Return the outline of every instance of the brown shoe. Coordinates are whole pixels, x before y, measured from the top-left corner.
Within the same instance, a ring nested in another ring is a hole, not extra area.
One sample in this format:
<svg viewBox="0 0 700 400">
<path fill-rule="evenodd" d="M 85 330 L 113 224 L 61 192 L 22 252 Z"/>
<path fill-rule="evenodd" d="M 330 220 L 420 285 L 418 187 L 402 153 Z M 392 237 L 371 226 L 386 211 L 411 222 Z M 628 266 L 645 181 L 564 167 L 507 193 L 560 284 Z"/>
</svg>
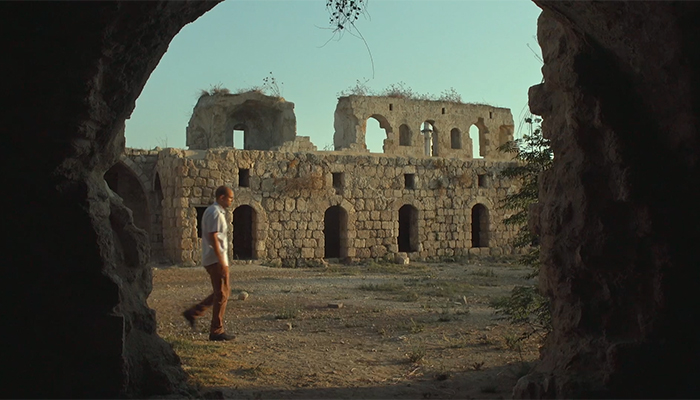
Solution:
<svg viewBox="0 0 700 400">
<path fill-rule="evenodd" d="M 195 328 L 195 324 L 196 318 L 192 315 L 189 313 L 189 309 L 188 311 L 184 311 L 182 315 L 187 321 L 190 327 L 190 328 L 194 329 Z"/>
<path fill-rule="evenodd" d="M 227 341 L 232 340 L 236 337 L 233 335 L 229 335 L 225 333 L 220 333 L 222 334 L 210 334 L 209 336 L 209 340 L 212 341 Z"/>
</svg>

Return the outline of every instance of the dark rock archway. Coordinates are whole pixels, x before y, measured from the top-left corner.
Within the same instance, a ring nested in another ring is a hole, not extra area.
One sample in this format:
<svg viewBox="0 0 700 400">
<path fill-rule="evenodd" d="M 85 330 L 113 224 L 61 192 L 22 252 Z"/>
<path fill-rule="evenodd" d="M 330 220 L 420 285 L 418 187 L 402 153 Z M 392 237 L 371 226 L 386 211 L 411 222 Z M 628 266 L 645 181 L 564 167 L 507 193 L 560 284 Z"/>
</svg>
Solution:
<svg viewBox="0 0 700 400">
<path fill-rule="evenodd" d="M 538 38 L 544 54 L 544 83 L 529 90 L 531 111 L 544 117 L 543 132 L 551 140 L 555 156 L 553 166 L 541 179 L 540 213 L 531 224 L 541 232 L 542 255 L 541 286 L 552 302 L 554 328 L 542 352 L 542 360 L 535 373 L 521 380 L 515 390 L 516 397 L 655 398 L 696 397 L 700 394 L 700 336 L 695 328 L 700 320 L 700 304 L 696 297 L 700 273 L 696 248 L 700 230 L 700 140 L 698 120 L 700 116 L 700 52 L 696 46 L 700 37 L 700 4 L 693 2 L 617 2 L 535 1 L 546 10 L 538 21 Z"/>
<path fill-rule="evenodd" d="M 150 269 L 144 267 L 148 259 L 148 237 L 136 227 L 120 199 L 110 197 L 103 175 L 118 159 L 124 148 L 123 122 L 133 109 L 137 96 L 177 31 L 214 6 L 216 2 L 101 2 L 3 3 L 0 7 L 5 78 L 4 91 L 14 94 L 1 135 L 13 149 L 3 156 L 3 170 L 18 172 L 2 174 L 6 184 L 17 189 L 14 200 L 31 210 L 29 219 L 24 214 L 6 215 L 3 225 L 18 238 L 4 258 L 2 272 L 8 306 L 3 318 L 11 326 L 3 330 L 9 351 L 3 352 L 4 374 L 3 394 L 8 397 L 108 398 L 172 393 L 183 390 L 184 374 L 171 347 L 156 335 L 154 314 L 145 303 L 151 288 Z M 40 224 L 42 234 L 37 237 L 36 225 Z"/>
<path fill-rule="evenodd" d="M 149 232 L 151 231 L 151 218 L 146 194 L 138 179 L 133 172 L 125 165 L 121 162 L 118 162 L 105 173 L 104 178 L 110 188 L 121 197 L 124 203 L 132 212 L 133 221 L 136 226 Z"/>
<path fill-rule="evenodd" d="M 516 397 L 699 397 L 700 341 L 697 331 L 700 304 L 695 297 L 700 276 L 695 248 L 700 238 L 699 177 L 700 57 L 698 50 L 700 6 L 694 2 L 592 2 L 535 0 L 546 11 L 540 20 L 539 39 L 544 51 L 544 83 L 530 90 L 532 110 L 544 116 L 544 131 L 553 141 L 556 162 L 543 179 L 539 215 L 531 225 L 541 231 L 543 262 L 540 285 L 552 300 L 554 326 L 536 371 L 519 382 Z M 145 302 L 151 283 L 147 260 L 147 237 L 135 227 L 122 202 L 110 197 L 102 175 L 117 159 L 124 146 L 123 123 L 134 107 L 134 102 L 174 35 L 185 25 L 214 6 L 216 2 L 153 2 L 4 2 L 1 6 L 6 92 L 13 95 L 1 133 L 12 149 L 3 155 L 4 187 L 18 188 L 12 200 L 31 209 L 30 215 L 5 215 L 5 228 L 19 238 L 3 259 L 2 280 L 8 288 L 6 341 L 11 349 L 4 356 L 6 397 L 97 397 L 142 396 L 183 390 L 184 375 L 171 348 L 155 335 L 155 319 Z M 45 233 L 38 244 L 33 240 L 37 223 Z"/>
</svg>

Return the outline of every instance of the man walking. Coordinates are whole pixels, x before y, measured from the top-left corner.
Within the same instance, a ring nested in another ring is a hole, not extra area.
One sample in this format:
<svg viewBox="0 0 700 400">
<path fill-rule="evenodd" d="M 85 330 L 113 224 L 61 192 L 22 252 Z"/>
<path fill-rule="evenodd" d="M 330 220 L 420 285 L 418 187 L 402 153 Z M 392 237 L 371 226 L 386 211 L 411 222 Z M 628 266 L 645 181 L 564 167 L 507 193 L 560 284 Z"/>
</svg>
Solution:
<svg viewBox="0 0 700 400">
<path fill-rule="evenodd" d="M 224 333 L 223 320 L 230 291 L 229 282 L 228 239 L 227 235 L 228 227 L 225 216 L 225 209 L 231 206 L 233 199 L 233 192 L 229 187 L 221 186 L 215 190 L 216 201 L 205 210 L 202 219 L 202 263 L 210 276 L 213 289 L 213 293 L 197 304 L 185 311 L 183 315 L 193 329 L 196 319 L 204 314 L 208 309 L 212 307 L 212 317 L 209 340 L 214 341 L 224 341 L 231 340 L 235 336 Z"/>
</svg>

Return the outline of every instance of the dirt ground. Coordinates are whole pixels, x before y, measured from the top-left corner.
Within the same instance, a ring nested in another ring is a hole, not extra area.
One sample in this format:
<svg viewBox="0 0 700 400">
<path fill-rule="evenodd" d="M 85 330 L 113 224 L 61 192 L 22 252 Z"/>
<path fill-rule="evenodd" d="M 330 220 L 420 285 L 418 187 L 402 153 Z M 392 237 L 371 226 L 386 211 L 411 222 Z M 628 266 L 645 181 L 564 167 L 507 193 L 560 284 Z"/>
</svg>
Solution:
<svg viewBox="0 0 700 400">
<path fill-rule="evenodd" d="M 412 263 L 408 266 L 376 262 L 354 266 L 331 264 L 324 268 L 294 269 L 273 268 L 254 263 L 231 266 L 232 294 L 227 309 L 226 330 L 237 338 L 229 342 L 208 342 L 209 315 L 201 318 L 193 331 L 181 315 L 183 310 L 209 294 L 211 287 L 204 268 L 154 268 L 154 288 L 148 303 L 157 313 L 159 334 L 174 346 L 193 385 L 201 389 L 206 397 L 249 399 L 370 398 L 422 399 L 431 398 L 508 398 L 517 379 L 528 372 L 538 355 L 538 338 L 532 338 L 520 343 L 516 340 L 524 330 L 499 319 L 489 305 L 492 299 L 506 295 L 514 285 L 525 284 L 528 271 L 513 262 L 473 261 L 462 263 Z M 237 300 L 240 291 L 249 293 L 247 300 Z"/>
</svg>

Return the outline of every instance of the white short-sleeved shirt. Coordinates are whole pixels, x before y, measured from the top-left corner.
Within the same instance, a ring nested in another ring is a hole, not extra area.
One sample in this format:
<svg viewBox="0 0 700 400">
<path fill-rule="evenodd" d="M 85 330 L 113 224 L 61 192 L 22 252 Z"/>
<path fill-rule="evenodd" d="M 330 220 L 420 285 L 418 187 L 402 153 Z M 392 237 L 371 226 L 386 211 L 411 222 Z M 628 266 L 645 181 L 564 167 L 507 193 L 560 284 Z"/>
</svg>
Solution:
<svg viewBox="0 0 700 400">
<path fill-rule="evenodd" d="M 217 232 L 216 236 L 226 264 L 228 265 L 228 238 L 227 240 L 228 225 L 224 208 L 217 203 L 214 203 L 206 209 L 202 217 L 202 263 L 205 266 L 220 262 L 211 243 L 209 234 L 213 232 Z"/>
</svg>

